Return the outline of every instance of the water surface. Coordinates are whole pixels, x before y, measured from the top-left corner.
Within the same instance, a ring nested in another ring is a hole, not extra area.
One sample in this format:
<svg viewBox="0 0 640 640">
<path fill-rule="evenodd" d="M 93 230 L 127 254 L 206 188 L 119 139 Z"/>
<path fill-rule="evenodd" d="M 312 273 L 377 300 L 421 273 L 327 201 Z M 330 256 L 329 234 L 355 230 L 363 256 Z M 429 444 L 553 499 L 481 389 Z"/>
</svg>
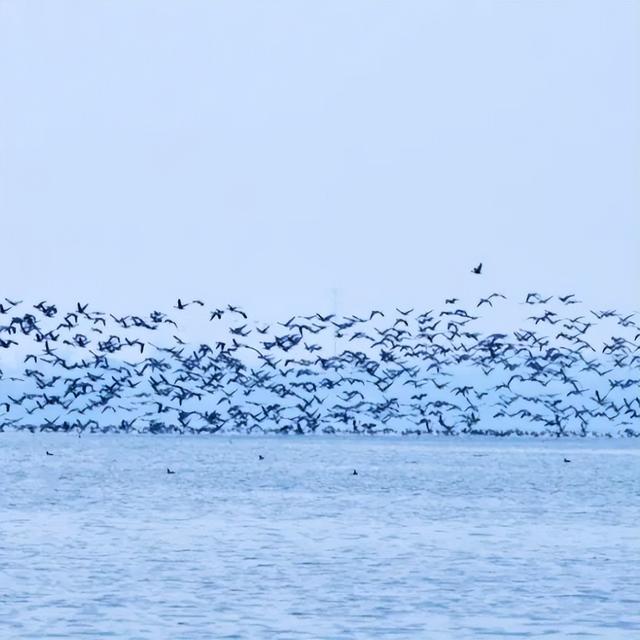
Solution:
<svg viewBox="0 0 640 640">
<path fill-rule="evenodd" d="M 236 438 L 104 435 L 19 434 L 0 436 L 0 638 L 124 638 L 128 639 L 281 638 L 639 638 L 640 632 L 640 444 L 634 441 L 450 439 L 315 437 Z"/>
</svg>

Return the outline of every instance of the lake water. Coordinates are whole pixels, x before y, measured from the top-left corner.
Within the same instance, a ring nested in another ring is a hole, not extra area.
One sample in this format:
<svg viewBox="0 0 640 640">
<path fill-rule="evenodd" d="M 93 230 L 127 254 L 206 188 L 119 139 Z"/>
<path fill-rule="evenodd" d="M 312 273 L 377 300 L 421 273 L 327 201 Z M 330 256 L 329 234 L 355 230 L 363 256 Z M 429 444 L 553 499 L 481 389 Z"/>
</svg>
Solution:
<svg viewBox="0 0 640 640">
<path fill-rule="evenodd" d="M 640 442 L 624 440 L 533 440 L 312 437 L 235 438 L 103 435 L 18 434 L 0 435 L 0 638 L 80 638 L 169 639 L 232 638 L 421 638 L 640 638 Z"/>
</svg>

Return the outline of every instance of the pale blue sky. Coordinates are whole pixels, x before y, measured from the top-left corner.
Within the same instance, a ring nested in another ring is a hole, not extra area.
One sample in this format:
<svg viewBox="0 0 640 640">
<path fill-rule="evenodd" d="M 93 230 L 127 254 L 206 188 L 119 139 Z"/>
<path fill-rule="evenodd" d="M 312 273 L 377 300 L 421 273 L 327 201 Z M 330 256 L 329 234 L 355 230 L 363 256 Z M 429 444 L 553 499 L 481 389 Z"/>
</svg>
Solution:
<svg viewBox="0 0 640 640">
<path fill-rule="evenodd" d="M 56 300 L 86 299 L 107 307 L 169 306 L 179 296 L 203 296 L 214 306 L 232 300 L 265 317 L 329 307 L 334 286 L 344 311 L 386 304 L 433 306 L 445 295 L 472 296 L 494 290 L 520 296 L 531 290 L 555 293 L 575 291 L 594 306 L 640 307 L 640 197 L 639 66 L 640 3 L 634 1 L 408 2 L 247 2 L 181 1 L 39 2 L 0 0 L 0 195 L 2 294 Z M 477 279 L 468 270 L 482 260 L 487 274 Z"/>
</svg>

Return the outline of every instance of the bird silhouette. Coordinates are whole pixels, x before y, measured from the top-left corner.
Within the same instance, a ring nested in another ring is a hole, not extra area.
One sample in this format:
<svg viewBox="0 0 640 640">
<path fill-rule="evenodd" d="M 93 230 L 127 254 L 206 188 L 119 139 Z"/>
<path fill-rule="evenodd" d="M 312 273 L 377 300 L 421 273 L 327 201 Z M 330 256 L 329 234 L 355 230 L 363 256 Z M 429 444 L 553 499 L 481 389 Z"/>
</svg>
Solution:
<svg viewBox="0 0 640 640">
<path fill-rule="evenodd" d="M 227 305 L 209 312 L 203 300 L 178 301 L 173 310 L 112 314 L 77 301 L 69 309 L 45 300 L 25 304 L 18 300 L 5 300 L 0 319 L 0 353 L 4 361 L 20 363 L 0 375 L 0 430 L 59 432 L 222 433 L 358 433 L 530 435 L 640 435 L 640 373 L 640 328 L 636 315 L 615 309 L 592 310 L 571 294 L 553 297 L 530 291 L 521 304 L 543 306 L 510 330 L 492 331 L 492 323 L 508 303 L 502 293 L 493 292 L 467 307 L 454 296 L 445 298 L 441 308 L 398 308 L 391 315 L 378 309 L 347 315 L 310 313 L 264 324 L 236 306 Z M 197 336 L 179 321 L 187 317 L 209 330 Z M 482 308 L 483 319 L 471 312 Z"/>
</svg>

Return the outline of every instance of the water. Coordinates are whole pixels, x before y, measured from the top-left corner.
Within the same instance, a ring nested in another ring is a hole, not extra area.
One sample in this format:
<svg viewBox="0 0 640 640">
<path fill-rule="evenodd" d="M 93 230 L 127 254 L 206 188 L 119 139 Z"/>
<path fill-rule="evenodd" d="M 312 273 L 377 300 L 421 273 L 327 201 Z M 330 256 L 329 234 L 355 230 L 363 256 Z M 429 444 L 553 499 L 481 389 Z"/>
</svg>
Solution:
<svg viewBox="0 0 640 640">
<path fill-rule="evenodd" d="M 635 638 L 640 636 L 640 444 L 633 441 L 553 441 L 317 437 L 223 438 L 118 435 L 77 437 L 54 434 L 2 434 L 0 440 L 0 638 L 123 638 L 127 639 L 304 638 Z"/>
</svg>

